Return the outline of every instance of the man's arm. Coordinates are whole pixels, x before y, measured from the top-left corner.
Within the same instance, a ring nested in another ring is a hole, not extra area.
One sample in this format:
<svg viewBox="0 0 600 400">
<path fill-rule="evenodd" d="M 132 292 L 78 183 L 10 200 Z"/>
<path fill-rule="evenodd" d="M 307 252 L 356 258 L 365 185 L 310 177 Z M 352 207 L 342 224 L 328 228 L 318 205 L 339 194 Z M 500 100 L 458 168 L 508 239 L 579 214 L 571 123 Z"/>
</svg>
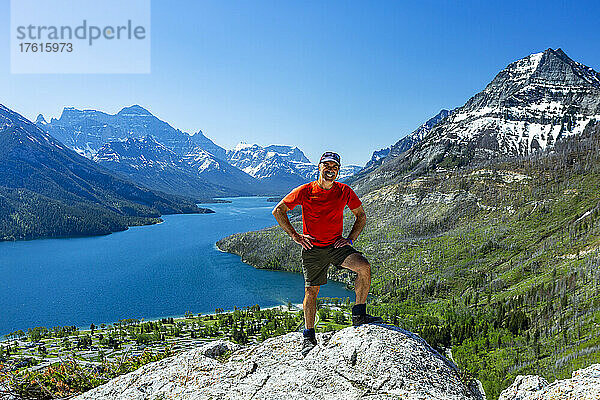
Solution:
<svg viewBox="0 0 600 400">
<path fill-rule="evenodd" d="M 312 236 L 298 233 L 296 231 L 288 219 L 287 212 L 290 211 L 289 207 L 281 200 L 273 210 L 272 213 L 278 223 L 286 233 L 288 233 L 295 242 L 301 245 L 305 249 L 309 249 L 313 247 L 312 242 L 311 244 L 310 239 L 315 239 Z"/>
<path fill-rule="evenodd" d="M 337 248 L 342 247 L 346 245 L 351 245 L 350 240 L 355 241 L 358 237 L 362 231 L 366 223 L 366 215 L 362 205 L 351 210 L 355 217 L 355 221 L 351 230 L 347 238 L 340 238 L 334 243 L 334 247 Z"/>
</svg>

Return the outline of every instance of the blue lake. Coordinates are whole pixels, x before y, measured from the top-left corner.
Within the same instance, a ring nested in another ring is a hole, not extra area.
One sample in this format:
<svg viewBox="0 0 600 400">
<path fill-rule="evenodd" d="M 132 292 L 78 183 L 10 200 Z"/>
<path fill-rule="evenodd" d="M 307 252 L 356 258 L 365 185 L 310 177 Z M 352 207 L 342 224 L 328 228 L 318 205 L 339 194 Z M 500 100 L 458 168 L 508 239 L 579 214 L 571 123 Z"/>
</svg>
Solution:
<svg viewBox="0 0 600 400">
<path fill-rule="evenodd" d="M 214 246 L 217 240 L 234 233 L 260 229 L 276 223 L 270 212 L 275 205 L 264 198 L 231 198 L 232 203 L 205 205 L 214 210 L 215 214 L 166 215 L 162 224 L 138 227 L 104 236 L 12 242 L 0 242 L 0 340 L 6 334 L 16 330 L 36 327 L 75 326 L 89 328 L 90 324 L 112 323 L 124 318 L 151 319 L 170 316 L 182 316 L 187 310 L 196 313 L 211 313 L 217 308 L 230 309 L 258 304 L 263 307 L 302 302 L 304 290 L 302 274 L 276 271 L 259 270 L 241 262 L 239 256 L 221 252 Z M 354 301 L 354 294 L 338 283 L 330 282 L 318 293 L 324 297 L 349 297 Z"/>
</svg>

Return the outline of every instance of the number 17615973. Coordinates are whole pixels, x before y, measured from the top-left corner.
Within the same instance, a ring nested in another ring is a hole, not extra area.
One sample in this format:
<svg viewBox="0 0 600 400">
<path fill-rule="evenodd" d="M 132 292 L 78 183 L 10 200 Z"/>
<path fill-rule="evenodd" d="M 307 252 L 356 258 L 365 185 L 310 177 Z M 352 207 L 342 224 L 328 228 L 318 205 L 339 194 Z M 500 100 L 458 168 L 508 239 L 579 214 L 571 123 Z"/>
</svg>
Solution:
<svg viewBox="0 0 600 400">
<path fill-rule="evenodd" d="M 70 42 L 61 42 L 63 43 L 55 42 L 51 43 L 49 42 L 43 43 L 31 42 L 33 43 L 25 42 L 21 42 L 19 45 L 20 51 L 23 53 L 29 53 L 27 52 L 36 53 L 50 53 L 69 52 L 73 52 L 73 44 Z"/>
</svg>

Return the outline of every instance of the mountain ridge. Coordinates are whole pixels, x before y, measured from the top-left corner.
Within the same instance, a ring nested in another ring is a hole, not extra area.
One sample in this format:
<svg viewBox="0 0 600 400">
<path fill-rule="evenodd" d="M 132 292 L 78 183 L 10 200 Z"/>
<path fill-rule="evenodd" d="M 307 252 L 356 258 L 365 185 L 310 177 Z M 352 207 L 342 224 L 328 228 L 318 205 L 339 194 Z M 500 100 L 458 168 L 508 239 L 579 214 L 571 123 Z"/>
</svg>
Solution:
<svg viewBox="0 0 600 400">
<path fill-rule="evenodd" d="M 401 155 L 403 153 L 408 150 L 421 141 L 426 134 L 436 125 L 445 118 L 452 114 L 456 109 L 451 110 L 443 109 L 434 116 L 429 119 L 412 132 L 399 140 L 394 144 L 387 148 L 374 151 L 371 158 L 357 176 L 351 178 L 351 182 L 374 170 L 381 165 L 381 164 Z"/>
<path fill-rule="evenodd" d="M 227 151 L 227 158 L 228 162 L 259 180 L 264 184 L 277 189 L 281 193 L 286 193 L 298 186 L 318 178 L 318 166 L 312 163 L 297 146 L 281 145 L 271 145 L 264 147 L 257 144 L 250 144 L 241 142 L 232 149 Z M 338 179 L 343 181 L 363 168 L 353 165 L 346 165 L 342 164 Z"/>
<path fill-rule="evenodd" d="M 59 119 L 52 118 L 48 124 L 42 116 L 37 119 L 37 125 L 80 154 L 96 161 L 126 178 L 152 189 L 191 196 L 200 201 L 207 201 L 214 197 L 269 194 L 255 179 L 225 162 L 225 150 L 198 131 L 192 135 L 175 128 L 155 116 L 147 109 L 137 104 L 122 108 L 116 115 L 94 110 L 81 110 L 71 107 L 65 107 Z M 163 149 L 149 149 L 144 140 L 150 136 L 154 138 L 156 143 L 167 148 L 178 156 L 177 161 Z M 136 147 L 137 159 L 128 154 L 116 155 L 120 151 L 129 152 L 121 144 L 129 140 L 130 150 Z M 165 160 L 159 160 L 159 154 L 167 156 Z M 120 162 L 128 158 L 127 164 Z M 169 165 L 167 173 L 164 168 Z M 182 188 L 180 193 L 178 185 Z"/>
<path fill-rule="evenodd" d="M 499 72 L 485 88 L 471 97 L 463 106 L 459 107 L 433 127 L 419 142 L 404 152 L 353 180 L 358 187 L 367 184 L 372 187 L 377 187 L 390 179 L 407 179 L 437 168 L 446 169 L 460 168 L 473 163 L 482 163 L 498 157 L 526 156 L 553 146 L 561 138 L 581 134 L 587 125 L 596 120 L 600 120 L 600 81 L 595 81 L 599 74 L 591 68 L 572 60 L 560 49 L 548 49 L 543 52 L 535 53 L 513 62 Z"/>
<path fill-rule="evenodd" d="M 183 158 L 159 142 L 150 135 L 143 138 L 129 138 L 105 143 L 91 159 L 96 163 L 121 174 L 147 187 L 163 191 L 167 193 L 189 196 L 201 202 L 209 201 L 215 197 L 225 197 L 233 193 L 225 186 L 215 185 L 204 178 L 196 171 L 189 167 L 183 162 Z"/>
<path fill-rule="evenodd" d="M 264 194 L 264 190 L 258 181 L 249 175 L 231 166 L 224 160 L 218 159 L 205 150 L 197 147 L 183 155 L 177 154 L 171 149 L 156 140 L 152 135 L 141 138 L 131 138 L 110 141 L 104 144 L 92 158 L 97 163 L 104 166 L 148 187 L 174 194 L 183 194 L 204 201 L 217 197 Z"/>
<path fill-rule="evenodd" d="M 21 115 L 0 104 L 0 210 L 0 224 L 1 240 L 32 239 L 42 237 L 59 237 L 79 235 L 105 234 L 125 229 L 133 225 L 157 223 L 161 214 L 209 212 L 211 210 L 198 208 L 190 199 L 149 190 L 121 178 L 90 160 L 78 155 Z"/>
<path fill-rule="evenodd" d="M 208 138 L 200 130 L 192 135 L 175 128 L 168 123 L 155 116 L 145 108 L 136 104 L 131 106 L 124 107 L 116 113 L 112 114 L 92 109 L 81 110 L 74 107 L 64 107 L 59 119 L 51 118 L 50 122 L 42 123 L 40 127 L 46 130 L 64 144 L 89 158 L 94 155 L 103 144 L 111 140 L 126 139 L 130 137 L 141 138 L 151 134 L 159 141 L 180 155 L 199 146 L 217 158 L 224 159 L 226 151 Z"/>
</svg>

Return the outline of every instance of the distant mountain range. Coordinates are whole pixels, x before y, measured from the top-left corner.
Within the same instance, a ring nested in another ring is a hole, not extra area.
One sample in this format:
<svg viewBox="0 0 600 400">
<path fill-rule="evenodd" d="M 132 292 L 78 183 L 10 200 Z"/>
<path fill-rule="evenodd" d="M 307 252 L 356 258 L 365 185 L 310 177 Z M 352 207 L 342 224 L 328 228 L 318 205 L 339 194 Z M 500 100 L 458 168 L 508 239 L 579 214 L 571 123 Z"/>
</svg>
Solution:
<svg viewBox="0 0 600 400">
<path fill-rule="evenodd" d="M 154 191 L 135 185 L 73 151 L 20 115 L 0 105 L 0 240 L 32 239 L 42 237 L 104 234 L 125 229 L 129 226 L 156 223 L 161 214 L 206 212 L 210 210 L 198 208 L 190 199 Z"/>
<path fill-rule="evenodd" d="M 160 120 L 143 107 L 136 105 L 125 108 L 113 115 L 94 110 L 78 110 L 74 108 L 65 108 L 60 118 L 47 122 L 43 116 L 38 116 L 36 124 L 77 152 L 142 185 L 169 193 L 190 196 L 200 201 L 205 201 L 217 196 L 230 196 L 268 194 L 256 179 L 229 165 L 226 160 L 226 152 L 203 135 L 201 131 L 193 135 L 183 132 Z"/>
<path fill-rule="evenodd" d="M 158 141 L 153 136 L 149 135 L 143 138 L 132 138 L 110 141 L 104 144 L 92 158 L 96 162 L 133 180 L 148 187 L 171 193 L 189 196 L 201 201 L 206 201 L 214 197 L 248 195 L 260 194 L 261 183 L 247 174 L 230 165 L 224 160 L 215 157 L 210 153 L 197 146 L 191 151 L 181 156 Z"/>
<path fill-rule="evenodd" d="M 168 193 L 177 193 L 195 198 L 199 201 L 207 200 L 213 197 L 230 195 L 230 191 L 224 187 L 213 184 L 204 178 L 173 151 L 155 140 L 151 135 L 144 138 L 130 138 L 118 141 L 111 141 L 104 144 L 91 159 L 97 163 L 107 168 L 120 173 L 147 187 L 155 188 Z M 214 160 L 207 156 L 207 169 Z"/>
<path fill-rule="evenodd" d="M 194 151 L 198 147 L 207 151 L 217 158 L 225 159 L 225 150 L 203 135 L 202 130 L 192 135 L 175 128 L 151 114 L 148 110 L 138 105 L 122 108 L 118 113 L 113 115 L 94 110 L 80 110 L 70 107 L 64 109 L 59 119 L 52 118 L 48 123 L 41 114 L 37 117 L 36 124 L 70 148 L 89 158 L 96 154 L 101 147 L 107 142 L 131 138 L 142 138 L 152 135 L 155 139 L 181 156 Z"/>
<path fill-rule="evenodd" d="M 190 196 L 200 201 L 204 201 L 213 197 L 268 194 L 285 194 L 294 187 L 317 178 L 317 166 L 311 163 L 298 147 L 279 145 L 266 146 L 239 144 L 235 149 L 227 151 L 210 140 L 200 131 L 193 135 L 183 132 L 160 120 L 143 107 L 135 105 L 123 109 L 114 115 L 94 110 L 81 110 L 66 107 L 59 119 L 52 118 L 49 123 L 42 115 L 37 116 L 36 124 L 77 152 L 137 183 L 169 193 Z M 343 180 L 362 168 L 358 166 L 350 165 L 342 168 L 339 179 Z"/>
<path fill-rule="evenodd" d="M 277 145 L 262 147 L 256 144 L 239 143 L 233 150 L 227 151 L 227 160 L 233 165 L 258 179 L 263 179 L 273 177 L 282 173 L 298 175 L 298 179 L 305 180 L 314 179 L 314 164 L 311 163 L 301 150 L 296 147 Z"/>
<path fill-rule="evenodd" d="M 318 166 L 310 162 L 301 150 L 295 146 L 273 145 L 262 147 L 256 144 L 249 144 L 241 142 L 232 150 L 227 150 L 227 160 L 233 165 L 263 182 L 271 187 L 277 187 L 287 190 L 301 184 L 318 178 Z M 342 181 L 363 168 L 355 165 L 342 165 L 338 179 Z"/>
<path fill-rule="evenodd" d="M 258 180 L 280 192 L 287 192 L 292 188 L 314 179 L 316 175 L 316 167 L 306 157 L 301 150 L 296 147 L 276 145 L 264 147 L 254 144 L 250 145 L 244 143 L 240 143 L 232 150 L 227 151 L 227 161 L 232 165 L 249 174 Z"/>
</svg>

